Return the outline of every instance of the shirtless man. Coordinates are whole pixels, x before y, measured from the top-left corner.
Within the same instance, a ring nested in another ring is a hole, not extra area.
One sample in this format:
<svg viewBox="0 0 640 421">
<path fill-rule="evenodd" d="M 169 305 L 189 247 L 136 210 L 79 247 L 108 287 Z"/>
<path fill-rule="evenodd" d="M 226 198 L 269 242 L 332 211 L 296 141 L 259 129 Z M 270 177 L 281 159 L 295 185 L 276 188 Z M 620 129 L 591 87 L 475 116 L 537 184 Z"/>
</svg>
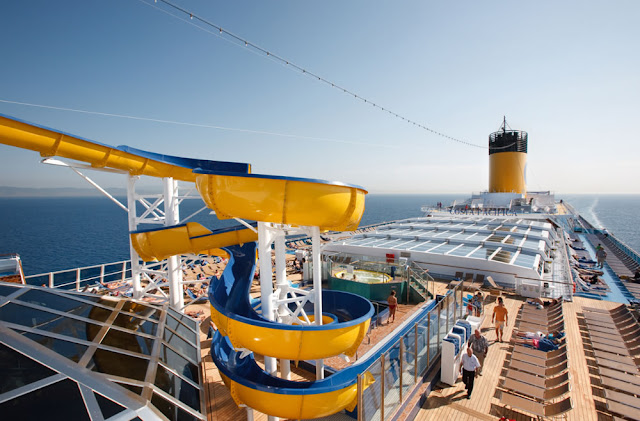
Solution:
<svg viewBox="0 0 640 421">
<path fill-rule="evenodd" d="M 398 301 L 396 297 L 396 291 L 392 290 L 387 300 L 388 301 L 389 309 L 389 316 L 390 322 L 394 322 L 395 320 L 395 315 L 397 307 Z"/>
<path fill-rule="evenodd" d="M 495 323 L 496 336 L 498 342 L 502 342 L 503 332 L 505 324 L 508 322 L 508 312 L 504 304 L 502 297 L 498 297 L 498 304 L 494 308 L 492 319 L 492 323 Z"/>
</svg>

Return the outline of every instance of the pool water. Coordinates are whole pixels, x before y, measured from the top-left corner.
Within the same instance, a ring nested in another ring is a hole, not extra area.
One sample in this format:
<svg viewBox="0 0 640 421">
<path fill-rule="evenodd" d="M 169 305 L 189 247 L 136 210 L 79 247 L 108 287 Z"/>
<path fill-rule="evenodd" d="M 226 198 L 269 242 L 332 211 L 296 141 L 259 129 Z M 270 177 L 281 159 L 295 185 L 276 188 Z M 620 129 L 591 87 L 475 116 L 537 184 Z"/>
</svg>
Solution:
<svg viewBox="0 0 640 421">
<path fill-rule="evenodd" d="M 384 273 L 365 270 L 354 270 L 352 275 L 345 271 L 341 271 L 334 274 L 334 277 L 343 279 L 352 280 L 358 282 L 371 284 L 374 283 L 385 283 L 390 282 L 392 278 L 388 274 Z"/>
</svg>

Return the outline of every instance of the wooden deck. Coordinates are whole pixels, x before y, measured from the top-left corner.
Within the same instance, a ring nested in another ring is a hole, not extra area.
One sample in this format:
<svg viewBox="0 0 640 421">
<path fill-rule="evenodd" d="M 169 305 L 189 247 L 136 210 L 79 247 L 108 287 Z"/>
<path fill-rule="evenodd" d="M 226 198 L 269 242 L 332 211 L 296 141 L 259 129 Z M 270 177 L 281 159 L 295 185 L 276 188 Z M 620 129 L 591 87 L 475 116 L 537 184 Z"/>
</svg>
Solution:
<svg viewBox="0 0 640 421">
<path fill-rule="evenodd" d="M 489 350 L 482 376 L 477 378 L 471 399 L 467 400 L 463 384 L 460 379 L 453 387 L 441 384 L 436 386 L 415 418 L 417 420 L 496 420 L 502 416 L 518 420 L 531 420 L 536 418 L 523 412 L 505 408 L 498 398 L 498 384 L 505 372 L 505 361 L 509 360 L 512 347 L 509 343 L 496 343 L 495 331 L 491 325 L 491 317 L 496 297 L 488 296 L 485 302 L 485 311 L 488 315 L 482 327 L 482 332 L 490 342 Z M 607 411 L 603 392 L 595 368 L 592 352 L 583 348 L 583 339 L 577 314 L 582 312 L 583 306 L 603 309 L 607 310 L 616 307 L 618 303 L 575 297 L 573 302 L 564 302 L 563 310 L 568 353 L 571 391 L 570 395 L 574 408 L 563 417 L 575 421 L 608 420 L 614 419 Z M 246 409 L 237 407 L 223 383 L 218 372 L 209 355 L 210 340 L 206 340 L 206 330 L 210 324 L 207 317 L 202 325 L 202 366 L 208 413 L 208 420 L 242 420 L 247 419 Z M 362 355 L 370 346 L 400 323 L 414 311 L 415 306 L 399 306 L 396 323 L 380 328 L 371 339 L 371 344 L 365 339 L 358 354 Z M 519 297 L 505 295 L 505 304 L 509 312 L 509 319 L 505 329 L 504 340 L 511 339 L 517 313 L 524 300 Z M 293 373 L 295 379 L 301 380 L 309 376 L 301 371 Z M 254 411 L 253 416 L 255 420 L 267 420 L 266 416 Z M 331 365 L 342 366 L 338 361 L 331 361 Z M 204 311 L 208 314 L 208 306 L 201 306 Z"/>
<path fill-rule="evenodd" d="M 486 317 L 482 330 L 490 344 L 483 371 L 483 375 L 477 378 L 471 399 L 467 400 L 464 385 L 461 380 L 453 387 L 446 386 L 432 391 L 425 404 L 416 417 L 418 421 L 435 419 L 455 421 L 470 420 L 495 420 L 503 416 L 518 420 L 530 420 L 536 418 L 521 412 L 505 408 L 496 397 L 498 383 L 504 372 L 505 360 L 508 360 L 511 347 L 508 343 L 497 343 L 495 331 L 491 326 L 491 317 Z M 569 360 L 569 367 L 571 390 L 570 395 L 574 408 L 565 415 L 566 419 L 579 421 L 600 420 L 613 420 L 612 416 L 607 412 L 602 389 L 594 385 L 599 384 L 596 372 L 592 367 L 590 353 L 585 351 L 576 313 L 582 313 L 582 306 L 609 309 L 619 305 L 616 303 L 576 297 L 573 302 L 564 302 L 563 309 Z M 509 318 L 505 333 L 505 338 L 511 338 L 518 309 L 524 303 L 523 299 L 506 298 L 505 303 L 509 312 Z M 490 316 L 496 304 L 489 304 L 484 307 Z"/>
</svg>

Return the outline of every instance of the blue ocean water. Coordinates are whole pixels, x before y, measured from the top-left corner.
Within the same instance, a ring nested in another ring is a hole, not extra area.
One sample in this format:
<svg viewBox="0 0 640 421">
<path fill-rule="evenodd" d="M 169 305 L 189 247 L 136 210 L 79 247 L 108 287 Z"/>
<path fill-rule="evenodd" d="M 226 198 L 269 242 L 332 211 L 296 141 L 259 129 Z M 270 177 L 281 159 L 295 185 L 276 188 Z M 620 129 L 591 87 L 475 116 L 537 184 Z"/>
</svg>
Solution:
<svg viewBox="0 0 640 421">
<path fill-rule="evenodd" d="M 20 253 L 25 273 L 30 275 L 129 259 L 127 214 L 105 197 L 83 197 L 79 198 L 0 198 L 0 253 Z M 567 196 L 562 196 L 596 226 L 604 226 L 617 237 L 635 250 L 640 250 L 640 196 Z M 367 225 L 392 220 L 420 216 L 421 205 L 449 204 L 455 200 L 465 199 L 466 195 L 373 195 L 367 195 L 366 206 L 361 225 Z M 191 219 L 213 229 L 235 224 L 235 221 L 222 221 L 205 211 Z M 199 210 L 204 204 L 198 200 L 182 202 L 181 215 L 185 217 Z M 126 204 L 124 197 L 119 199 Z"/>
</svg>

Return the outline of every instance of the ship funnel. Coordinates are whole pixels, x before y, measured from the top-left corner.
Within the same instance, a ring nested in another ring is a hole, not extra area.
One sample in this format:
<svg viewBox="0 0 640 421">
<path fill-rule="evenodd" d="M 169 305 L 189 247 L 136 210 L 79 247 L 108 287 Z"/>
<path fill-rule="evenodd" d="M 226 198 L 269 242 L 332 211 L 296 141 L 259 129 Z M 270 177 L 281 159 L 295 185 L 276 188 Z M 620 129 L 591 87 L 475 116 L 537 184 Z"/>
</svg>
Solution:
<svg viewBox="0 0 640 421">
<path fill-rule="evenodd" d="M 489 193 L 516 193 L 524 195 L 526 191 L 525 173 L 528 137 L 527 132 L 523 131 L 513 130 L 507 126 L 506 117 L 500 130 L 489 135 L 489 162 L 490 166 L 489 183 Z"/>
</svg>

